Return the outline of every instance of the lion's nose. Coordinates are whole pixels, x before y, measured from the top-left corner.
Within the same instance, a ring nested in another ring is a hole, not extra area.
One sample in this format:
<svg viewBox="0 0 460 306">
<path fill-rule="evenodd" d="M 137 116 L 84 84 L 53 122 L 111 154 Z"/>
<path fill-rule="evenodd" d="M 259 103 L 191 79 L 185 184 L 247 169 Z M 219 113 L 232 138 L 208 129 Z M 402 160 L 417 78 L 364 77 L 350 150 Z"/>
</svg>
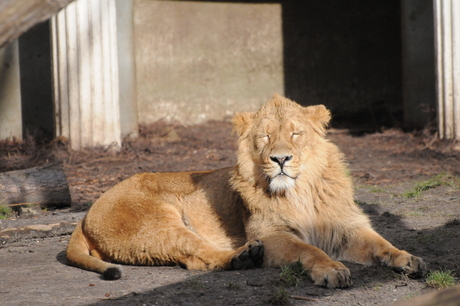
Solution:
<svg viewBox="0 0 460 306">
<path fill-rule="evenodd" d="M 292 159 L 292 155 L 290 156 L 284 155 L 286 156 L 271 156 L 270 159 L 276 163 L 280 165 L 281 169 L 284 166 L 285 162 L 286 162 Z"/>
</svg>

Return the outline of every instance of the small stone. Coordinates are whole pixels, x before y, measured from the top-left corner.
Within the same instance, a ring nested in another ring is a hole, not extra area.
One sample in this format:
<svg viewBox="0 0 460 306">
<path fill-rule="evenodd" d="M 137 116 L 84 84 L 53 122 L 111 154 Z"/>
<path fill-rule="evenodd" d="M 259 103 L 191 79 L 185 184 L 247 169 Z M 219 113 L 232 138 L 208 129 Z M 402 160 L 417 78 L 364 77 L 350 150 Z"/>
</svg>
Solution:
<svg viewBox="0 0 460 306">
<path fill-rule="evenodd" d="M 40 231 L 50 231 L 52 230 L 52 226 L 48 225 L 43 225 L 44 224 L 40 225 L 30 225 L 25 228 L 29 230 Z"/>
</svg>

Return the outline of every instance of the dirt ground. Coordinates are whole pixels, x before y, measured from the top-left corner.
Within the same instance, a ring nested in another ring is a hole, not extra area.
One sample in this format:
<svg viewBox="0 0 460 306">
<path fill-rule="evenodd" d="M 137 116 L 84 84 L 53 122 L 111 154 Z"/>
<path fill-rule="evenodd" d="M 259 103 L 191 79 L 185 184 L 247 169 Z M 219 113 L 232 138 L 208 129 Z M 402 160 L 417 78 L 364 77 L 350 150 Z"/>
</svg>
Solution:
<svg viewBox="0 0 460 306">
<path fill-rule="evenodd" d="M 216 169 L 234 164 L 236 144 L 229 122 L 210 122 L 206 124 L 187 127 L 159 122 L 151 126 L 141 128 L 139 139 L 126 139 L 119 153 L 101 149 L 76 152 L 68 149 L 65 139 L 57 139 L 48 144 L 40 145 L 31 140 L 24 142 L 10 140 L 0 144 L 0 172 L 59 163 L 66 173 L 72 197 L 72 207 L 45 211 L 31 217 L 26 213 L 0 221 L 0 305 L 268 305 L 277 301 L 276 297 L 287 297 L 292 305 L 384 305 L 416 296 L 434 289 L 428 287 L 424 279 L 418 280 L 408 279 L 386 267 L 367 267 L 346 263 L 351 271 L 354 284 L 350 289 L 332 290 L 314 286 L 306 279 L 301 278 L 297 286 L 287 286 L 280 280 L 280 269 L 270 268 L 242 271 L 201 272 L 184 270 L 178 267 L 152 267 L 124 266 L 125 277 L 117 281 L 105 281 L 96 273 L 81 270 L 67 265 L 64 250 L 73 228 L 100 194 L 118 182 L 140 172 L 151 172 Z M 404 133 L 398 130 L 389 130 L 370 134 L 356 133 L 346 130 L 331 130 L 327 136 L 345 152 L 355 185 L 355 198 L 357 203 L 370 217 L 376 230 L 396 246 L 424 258 L 430 270 L 450 270 L 460 277 L 460 153 L 454 150 L 455 143 L 439 141 L 427 133 Z M 425 188 L 418 194 L 409 194 L 421 182 Z"/>
</svg>

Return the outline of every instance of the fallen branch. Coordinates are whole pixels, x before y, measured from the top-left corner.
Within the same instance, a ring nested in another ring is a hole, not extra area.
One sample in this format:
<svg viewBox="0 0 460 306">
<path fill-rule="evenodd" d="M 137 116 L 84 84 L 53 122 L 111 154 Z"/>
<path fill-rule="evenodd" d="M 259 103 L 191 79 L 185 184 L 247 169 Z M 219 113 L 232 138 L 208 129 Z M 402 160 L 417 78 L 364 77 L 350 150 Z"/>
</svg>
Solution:
<svg viewBox="0 0 460 306">
<path fill-rule="evenodd" d="M 1 204 L 4 206 L 10 207 L 23 206 L 44 206 L 48 205 L 49 207 L 49 204 L 54 204 L 52 203 L 46 202 L 29 202 L 27 203 L 6 204 Z M 58 203 L 54 203 L 55 204 L 60 204 Z"/>
<path fill-rule="evenodd" d="M 319 301 L 320 299 L 306 297 L 302 296 L 292 295 L 289 297 L 296 300 L 300 300 L 315 301 Z"/>
</svg>

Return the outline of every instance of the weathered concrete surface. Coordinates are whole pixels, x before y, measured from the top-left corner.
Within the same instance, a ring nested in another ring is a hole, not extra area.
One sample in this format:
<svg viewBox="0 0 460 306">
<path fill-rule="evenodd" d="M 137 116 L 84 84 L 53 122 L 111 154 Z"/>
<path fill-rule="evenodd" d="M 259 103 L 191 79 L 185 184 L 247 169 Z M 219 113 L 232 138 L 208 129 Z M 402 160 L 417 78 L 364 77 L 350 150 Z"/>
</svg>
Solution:
<svg viewBox="0 0 460 306">
<path fill-rule="evenodd" d="M 14 42 L 0 49 L 0 132 L 0 139 L 4 139 L 10 137 L 22 138 L 21 100 L 19 64 L 18 42 L 16 39 Z"/>
<path fill-rule="evenodd" d="M 134 138 L 138 136 L 138 126 L 137 109 L 136 96 L 135 73 L 135 65 L 133 35 L 133 0 L 116 0 L 117 26 L 118 67 L 119 73 L 119 93 L 120 115 L 120 127 L 122 138 L 127 136 Z"/>
<path fill-rule="evenodd" d="M 24 208 L 21 213 L 28 216 L 17 219 L 11 218 L 13 219 L 0 220 L 0 245 L 4 245 L 8 243 L 12 243 L 21 240 L 25 240 L 37 238 L 51 237 L 71 234 L 80 220 L 82 219 L 86 212 L 72 212 L 70 208 L 54 211 L 56 212 L 47 212 L 33 211 L 29 212 L 32 208 L 28 209 Z"/>
<path fill-rule="evenodd" d="M 53 236 L 68 235 L 72 233 L 78 223 L 79 222 L 63 222 L 48 224 L 42 224 L 30 225 L 22 227 L 14 228 L 9 228 L 0 230 L 0 241 L 4 242 L 7 241 L 14 241 L 19 239 L 30 238 L 41 238 Z"/>
<path fill-rule="evenodd" d="M 134 7 L 137 93 L 139 124 L 151 123 L 163 118 L 177 120 L 183 123 L 195 123 L 213 119 L 221 119 L 237 111 L 254 110 L 276 91 L 283 95 L 284 89 L 281 20 L 281 4 L 225 3 L 170 1 L 155 1 L 135 0 Z"/>
<path fill-rule="evenodd" d="M 48 19 L 73 0 L 56 0 L 28 1 L 6 0 L 0 1 L 0 47 L 12 42 L 27 30 L 35 25 Z"/>
</svg>

